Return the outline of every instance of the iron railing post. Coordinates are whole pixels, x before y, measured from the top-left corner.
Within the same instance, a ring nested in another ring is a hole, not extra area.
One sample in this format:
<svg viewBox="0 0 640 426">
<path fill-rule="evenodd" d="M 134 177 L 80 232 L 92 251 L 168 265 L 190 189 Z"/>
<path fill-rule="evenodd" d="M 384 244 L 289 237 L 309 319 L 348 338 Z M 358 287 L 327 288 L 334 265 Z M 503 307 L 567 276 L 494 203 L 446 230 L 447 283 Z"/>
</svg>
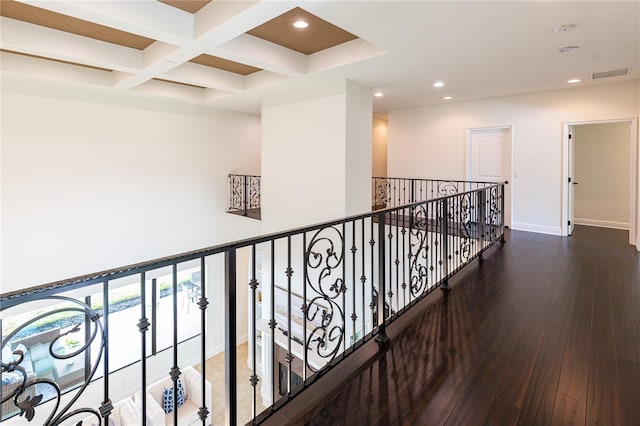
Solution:
<svg viewBox="0 0 640 426">
<path fill-rule="evenodd" d="M 477 220 L 478 222 L 477 227 L 479 246 L 479 261 L 483 263 L 483 255 L 485 247 L 485 235 L 486 213 L 486 194 L 485 189 L 481 189 L 477 192 L 479 201 L 478 202 L 478 216 Z"/>
<path fill-rule="evenodd" d="M 244 175 L 243 178 L 243 215 L 247 216 L 248 215 L 247 202 L 249 196 L 249 192 L 247 179 L 247 175 Z"/>
<path fill-rule="evenodd" d="M 410 190 L 410 194 L 411 200 L 410 198 L 410 203 L 415 203 L 416 201 L 415 190 L 415 186 L 416 180 L 412 178 L 411 181 Z"/>
<path fill-rule="evenodd" d="M 86 351 L 84 358 L 84 381 L 90 380 L 91 375 L 91 351 Z M 91 335 L 91 325 L 90 327 L 91 317 L 87 312 L 85 315 L 85 333 L 84 337 L 86 342 L 90 341 Z M 90 307 L 92 306 L 91 300 L 93 299 L 90 295 L 85 297 L 85 304 Z M 1 328 L 1 321 L 0 326 Z"/>
<path fill-rule="evenodd" d="M 505 186 L 509 183 L 506 181 L 501 185 L 499 186 L 498 193 L 500 194 L 501 204 L 500 218 L 501 236 L 500 240 L 503 245 L 506 242 L 505 237 L 505 195 L 504 197 L 505 191 Z"/>
<path fill-rule="evenodd" d="M 206 272 L 206 262 L 204 256 L 200 260 L 200 299 L 198 303 L 201 311 L 201 383 L 202 405 L 198 411 L 199 418 L 201 419 L 203 426 L 206 426 L 206 421 L 210 411 L 207 407 L 210 406 L 211 402 L 206 400 L 206 387 L 207 383 L 206 376 L 206 329 L 207 315 L 206 310 L 209 303 L 206 297 L 206 281 L 207 277 Z"/>
<path fill-rule="evenodd" d="M 103 419 L 105 424 L 108 424 L 110 415 L 113 408 L 112 402 L 110 398 L 109 381 L 109 375 L 110 371 L 109 366 L 109 281 L 107 280 L 103 282 L 103 318 L 104 346 L 103 371 L 104 371 L 103 382 L 104 399 L 100 406 L 99 411 Z"/>
<path fill-rule="evenodd" d="M 157 313 L 158 293 L 157 278 L 152 278 L 152 287 L 151 302 L 152 306 L 151 315 L 151 354 L 156 356 L 157 350 Z"/>
<path fill-rule="evenodd" d="M 448 203 L 449 197 L 442 199 L 441 203 L 442 205 L 442 245 L 441 243 L 442 251 L 442 267 L 443 281 L 441 287 L 442 291 L 447 291 L 451 289 L 448 283 L 449 274 L 449 270 L 448 239 L 448 235 L 449 233 L 448 228 L 449 224 L 448 209 Z"/>
<path fill-rule="evenodd" d="M 173 425 L 178 426 L 178 407 L 177 403 L 178 385 L 178 380 L 181 374 L 181 373 L 178 363 L 178 313 L 177 302 L 178 282 L 177 278 L 178 274 L 178 267 L 177 263 L 173 263 L 172 268 L 172 302 L 173 338 L 173 342 L 172 346 L 173 352 L 173 365 L 170 371 L 170 376 L 173 382 L 173 395 L 176 396 L 173 400 Z"/>
<path fill-rule="evenodd" d="M 378 333 L 375 338 L 375 340 L 381 347 L 386 345 L 389 341 L 389 337 L 386 335 L 385 312 L 384 314 L 385 306 L 386 282 L 385 243 L 385 213 L 380 213 L 378 216 L 378 279 L 379 287 L 378 291 L 377 310 Z"/>
<path fill-rule="evenodd" d="M 237 308 L 236 303 L 236 249 L 232 247 L 225 252 L 225 292 L 224 296 L 225 304 L 225 404 L 225 424 L 228 426 L 235 426 L 237 423 L 237 375 L 236 321 Z"/>
<path fill-rule="evenodd" d="M 256 306 L 257 299 L 256 294 L 256 290 L 259 284 L 256 277 L 256 245 L 251 245 L 251 279 L 249 283 L 249 286 L 251 290 L 251 320 L 249 338 L 249 343 L 251 347 L 252 358 L 251 363 L 252 365 L 250 382 L 252 386 L 252 402 L 251 406 L 252 418 L 255 419 L 258 413 L 256 405 L 257 391 L 256 387 L 258 383 L 258 378 L 256 368 L 256 360 L 257 356 L 256 349 L 257 332 L 256 323 Z"/>
<path fill-rule="evenodd" d="M 146 316 L 146 275 L 144 271 L 141 274 L 140 282 L 141 302 L 141 317 L 138 323 L 138 328 L 141 334 L 141 393 L 142 403 L 141 401 L 142 418 L 146 420 L 147 412 L 147 394 L 146 390 L 147 386 L 146 378 L 147 374 L 147 343 L 146 334 L 149 328 L 150 324 Z M 151 310 L 155 310 L 155 306 L 153 306 Z M 87 337 L 85 341 L 89 341 Z"/>
</svg>

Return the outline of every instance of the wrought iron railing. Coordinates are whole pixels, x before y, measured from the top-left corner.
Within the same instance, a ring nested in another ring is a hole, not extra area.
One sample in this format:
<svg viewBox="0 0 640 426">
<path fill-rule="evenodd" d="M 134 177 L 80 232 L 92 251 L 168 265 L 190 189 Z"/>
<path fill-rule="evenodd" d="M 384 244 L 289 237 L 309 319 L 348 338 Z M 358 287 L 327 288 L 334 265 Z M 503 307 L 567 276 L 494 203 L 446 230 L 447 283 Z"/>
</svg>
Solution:
<svg viewBox="0 0 640 426">
<path fill-rule="evenodd" d="M 228 212 L 241 214 L 245 216 L 259 216 L 259 211 L 261 207 L 260 190 L 261 176 L 229 174 L 230 192 L 229 207 Z"/>
<path fill-rule="evenodd" d="M 395 207 L 417 202 L 424 201 L 450 195 L 482 188 L 496 184 L 488 182 L 461 181 L 457 180 L 443 180 L 408 178 L 384 177 L 372 177 L 372 210 L 376 210 L 391 207 Z"/>
<path fill-rule="evenodd" d="M 181 395 L 180 388 L 187 385 L 187 402 L 181 407 L 176 397 L 166 407 L 175 411 L 174 424 L 182 424 L 181 415 L 206 425 L 224 416 L 226 425 L 262 421 L 369 339 L 385 342 L 386 326 L 439 286 L 447 290 L 450 277 L 497 242 L 504 241 L 504 185 L 498 184 L 293 230 L 199 250 L 0 295 L 2 319 L 3 416 L 20 415 L 36 424 L 75 424 L 87 416 L 108 425 L 110 416 L 116 416 L 121 403 L 135 394 L 132 405 L 141 419 L 164 418 L 164 411 L 157 409 L 165 392 Z M 224 342 L 224 372 L 210 368 L 206 360 L 217 352 L 216 341 Z M 130 289 L 136 302 L 118 312 L 114 305 L 121 303 L 123 289 Z M 215 378 L 225 376 L 224 389 L 210 385 Z M 70 377 L 73 361 L 80 362 L 79 376 Z M 130 352 L 135 362 L 127 364 L 116 359 Z M 217 407 L 212 395 L 223 396 L 226 405 Z M 5 386 L 4 376 L 11 374 L 16 383 Z M 63 312 L 76 319 L 60 321 Z M 189 317 L 189 303 L 194 306 L 195 317 Z M 165 297 L 169 310 L 160 311 Z M 49 324 L 49 332 L 34 326 Z"/>
</svg>

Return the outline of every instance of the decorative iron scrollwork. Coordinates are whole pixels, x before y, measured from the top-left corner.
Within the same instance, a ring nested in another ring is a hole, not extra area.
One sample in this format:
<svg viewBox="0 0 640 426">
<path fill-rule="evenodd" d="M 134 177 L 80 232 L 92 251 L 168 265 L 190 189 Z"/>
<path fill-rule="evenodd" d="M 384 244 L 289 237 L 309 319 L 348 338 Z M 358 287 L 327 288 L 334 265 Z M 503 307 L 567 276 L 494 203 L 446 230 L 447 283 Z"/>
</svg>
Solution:
<svg viewBox="0 0 640 426">
<path fill-rule="evenodd" d="M 261 206 L 260 191 L 260 182 L 261 180 L 259 176 L 249 176 L 249 187 L 248 192 L 249 190 L 248 196 L 249 200 L 248 204 L 250 209 L 254 209 L 262 207 Z"/>
<path fill-rule="evenodd" d="M 421 294 L 427 288 L 428 282 L 428 256 L 430 248 L 428 244 L 429 220 L 427 209 L 428 203 L 423 203 L 411 209 L 411 213 L 412 228 L 410 232 L 409 258 L 410 262 L 410 293 L 415 297 Z"/>
<path fill-rule="evenodd" d="M 446 196 L 453 195 L 458 193 L 458 187 L 456 182 L 448 182 L 444 181 L 446 182 L 438 182 L 437 185 L 437 192 L 438 196 Z"/>
<path fill-rule="evenodd" d="M 499 220 L 500 208 L 500 202 L 498 192 L 498 187 L 494 186 L 489 189 L 489 196 L 487 201 L 488 205 L 488 211 L 486 229 L 487 234 L 490 238 L 492 240 L 497 236 L 498 232 L 499 223 L 502 221 Z"/>
<path fill-rule="evenodd" d="M 308 353 L 313 352 L 328 363 L 338 354 L 345 336 L 344 311 L 338 300 L 346 291 L 346 286 L 342 277 L 338 275 L 341 271 L 344 260 L 344 237 L 338 227 L 330 226 L 317 231 L 308 244 L 305 255 L 307 271 L 306 278 L 308 304 L 303 305 L 302 310 L 311 329 L 305 344 L 305 349 Z M 319 371 L 309 361 L 307 356 L 307 367 L 313 372 Z"/>
<path fill-rule="evenodd" d="M 389 207 L 391 203 L 391 185 L 388 179 L 381 178 L 374 178 L 374 207 L 379 208 Z"/>
<path fill-rule="evenodd" d="M 465 262 L 472 257 L 473 234 L 471 219 L 473 204 L 471 200 L 472 193 L 464 193 L 449 199 L 447 216 L 451 226 L 450 229 L 451 234 L 456 237 L 456 246 L 453 251 L 458 261 Z"/>
<path fill-rule="evenodd" d="M 231 192 L 230 201 L 230 210 L 242 210 L 244 207 L 244 202 L 243 198 L 244 190 L 244 185 L 243 176 L 237 175 L 230 175 L 230 188 Z"/>
<path fill-rule="evenodd" d="M 47 419 L 44 423 L 49 426 L 59 426 L 71 418 L 82 414 L 95 417 L 99 423 L 101 419 L 99 411 L 92 408 L 72 408 L 86 388 L 96 371 L 105 348 L 106 337 L 102 323 L 99 319 L 99 315 L 89 306 L 77 300 L 62 296 L 50 296 L 45 299 L 50 300 L 70 303 L 73 305 L 55 309 L 34 317 L 16 328 L 3 340 L 1 345 L 3 349 L 23 330 L 44 318 L 65 312 L 75 312 L 83 314 L 89 320 L 84 324 L 91 329 L 86 342 L 74 350 L 61 352 L 59 348 L 63 346 L 61 340 L 71 333 L 79 331 L 79 326 L 74 327 L 68 331 L 57 336 L 48 345 L 48 355 L 57 360 L 67 360 L 91 350 L 92 343 L 99 335 L 100 343 L 98 353 L 89 375 L 85 379 L 83 384 L 64 407 L 60 408 L 62 388 L 54 381 L 47 378 L 39 378 L 28 380 L 26 369 L 21 365 L 26 355 L 20 350 L 13 350 L 14 359 L 8 362 L 2 361 L 1 366 L 2 374 L 16 372 L 22 375 L 22 383 L 2 397 L 2 404 L 12 400 L 15 406 L 20 409 L 20 416 L 24 416 L 30 423 L 34 418 L 38 407 L 43 403 L 44 394 L 39 392 L 38 385 L 50 387 L 54 393 L 55 404 Z M 82 421 L 76 423 L 81 426 Z"/>
</svg>

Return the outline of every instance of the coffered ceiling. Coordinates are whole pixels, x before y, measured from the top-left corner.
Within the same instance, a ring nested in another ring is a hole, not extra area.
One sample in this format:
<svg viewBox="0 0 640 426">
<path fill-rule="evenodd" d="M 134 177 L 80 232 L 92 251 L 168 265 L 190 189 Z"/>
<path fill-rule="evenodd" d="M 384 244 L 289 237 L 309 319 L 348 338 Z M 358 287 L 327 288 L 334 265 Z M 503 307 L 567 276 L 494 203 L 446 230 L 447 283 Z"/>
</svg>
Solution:
<svg viewBox="0 0 640 426">
<path fill-rule="evenodd" d="M 374 110 L 381 111 L 406 107 L 572 87 L 567 80 L 581 78 L 580 86 L 640 78 L 640 2 L 520 2 L 334 1 L 242 1 L 120 0 L 116 1 L 2 0 L 0 4 L 1 73 L 60 81 L 69 84 L 101 87 L 107 90 L 137 92 L 152 99 L 161 97 L 229 109 L 258 112 L 263 100 L 312 85 L 320 85 L 336 79 L 351 79 L 385 95 L 374 100 Z M 628 75 L 592 80 L 591 74 L 630 67 Z M 297 29 L 292 24 L 301 19 L 309 24 L 307 28 Z M 558 49 L 571 45 L 579 48 L 558 54 Z M 433 88 L 434 81 L 443 80 L 445 87 Z M 442 100 L 446 94 L 454 99 Z"/>
<path fill-rule="evenodd" d="M 212 0 L 194 0 L 196 1 L 188 0 L 157 0 L 161 2 L 179 9 L 192 14 L 197 12 L 209 3 Z"/>
<path fill-rule="evenodd" d="M 358 37 L 306 11 L 300 7 L 296 7 L 248 31 L 248 34 L 303 54 L 308 55 L 342 44 L 357 38 Z M 307 23 L 309 27 L 302 29 L 295 29 L 294 24 L 299 21 Z"/>
</svg>

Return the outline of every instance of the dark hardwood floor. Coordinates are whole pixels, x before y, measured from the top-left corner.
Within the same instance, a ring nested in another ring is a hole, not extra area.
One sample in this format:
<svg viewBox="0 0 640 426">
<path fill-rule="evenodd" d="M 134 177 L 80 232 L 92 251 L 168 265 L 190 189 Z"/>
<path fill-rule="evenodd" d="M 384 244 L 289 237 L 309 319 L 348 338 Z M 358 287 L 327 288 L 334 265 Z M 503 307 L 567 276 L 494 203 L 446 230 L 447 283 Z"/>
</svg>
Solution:
<svg viewBox="0 0 640 426">
<path fill-rule="evenodd" d="M 330 401 L 306 417 L 305 422 L 311 425 L 640 425 L 640 257 L 634 247 L 627 244 L 628 232 L 577 226 L 574 235 L 565 238 L 513 231 L 507 234 L 507 245 L 492 249 L 481 267 L 476 263 L 466 268 L 451 281 L 452 289 L 446 298 L 439 291 L 428 297 L 426 303 L 416 306 L 420 312 L 409 325 L 396 332 L 388 349 L 366 363 Z"/>
</svg>

